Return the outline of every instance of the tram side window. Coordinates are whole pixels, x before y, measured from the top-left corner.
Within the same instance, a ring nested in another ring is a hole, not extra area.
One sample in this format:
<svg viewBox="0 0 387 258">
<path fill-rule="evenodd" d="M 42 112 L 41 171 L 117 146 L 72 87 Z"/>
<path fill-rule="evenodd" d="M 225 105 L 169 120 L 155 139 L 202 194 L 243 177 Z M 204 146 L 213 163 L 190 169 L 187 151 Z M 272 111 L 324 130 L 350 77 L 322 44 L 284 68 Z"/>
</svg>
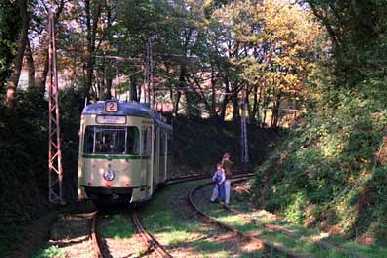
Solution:
<svg viewBox="0 0 387 258">
<path fill-rule="evenodd" d="M 130 154 L 139 154 L 140 152 L 140 143 L 139 139 L 140 139 L 139 135 L 139 131 L 137 127 L 128 127 L 127 130 L 127 153 Z"/>
</svg>

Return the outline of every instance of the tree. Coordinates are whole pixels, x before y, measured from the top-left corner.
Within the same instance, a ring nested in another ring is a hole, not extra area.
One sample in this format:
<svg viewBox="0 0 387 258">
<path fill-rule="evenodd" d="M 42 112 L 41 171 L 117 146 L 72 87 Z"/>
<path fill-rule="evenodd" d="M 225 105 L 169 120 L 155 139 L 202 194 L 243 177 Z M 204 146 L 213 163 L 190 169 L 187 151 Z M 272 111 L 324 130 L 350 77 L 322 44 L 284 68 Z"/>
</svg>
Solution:
<svg viewBox="0 0 387 258">
<path fill-rule="evenodd" d="M 265 122 L 265 119 L 260 117 L 259 109 L 271 108 L 271 127 L 277 127 L 279 120 L 279 111 L 280 103 L 285 99 L 296 99 L 303 96 L 305 88 L 304 82 L 312 70 L 316 59 L 318 48 L 318 41 L 322 34 L 320 26 L 313 21 L 311 14 L 297 6 L 287 4 L 281 1 L 268 0 L 258 4 L 253 1 L 236 2 L 225 6 L 218 12 L 219 18 L 223 20 L 223 24 L 229 24 L 234 39 L 234 43 L 232 48 L 234 52 L 230 52 L 230 61 L 233 65 L 238 85 L 247 85 L 250 118 Z M 234 109 L 239 107 L 234 104 Z"/>
<path fill-rule="evenodd" d="M 7 78 L 11 70 L 11 63 L 13 59 L 16 46 L 15 43 L 17 39 L 19 33 L 20 27 L 19 11 L 15 1 L 1 1 L 0 4 L 0 89 L 3 89 L 5 79 Z"/>
<path fill-rule="evenodd" d="M 21 70 L 23 61 L 24 53 L 26 46 L 28 36 L 28 32 L 30 19 L 30 15 L 28 12 L 28 8 L 29 0 L 17 0 L 16 4 L 19 11 L 19 16 L 21 20 L 21 28 L 18 36 L 17 43 L 17 51 L 13 61 L 11 66 L 13 66 L 11 75 L 7 82 L 7 88 L 5 100 L 6 105 L 10 108 L 13 108 L 15 104 L 16 89 L 18 84 Z"/>
<path fill-rule="evenodd" d="M 336 84 L 339 87 L 346 87 L 350 88 L 367 78 L 369 71 L 374 71 L 376 66 L 379 69 L 384 69 L 385 65 L 384 61 L 387 57 L 385 43 L 384 45 L 387 28 L 387 22 L 385 12 L 387 1 L 383 0 L 368 1 L 354 0 L 333 1 L 319 0 L 307 0 L 306 2 L 315 16 L 326 29 L 332 42 L 333 46 L 334 64 Z"/>
</svg>

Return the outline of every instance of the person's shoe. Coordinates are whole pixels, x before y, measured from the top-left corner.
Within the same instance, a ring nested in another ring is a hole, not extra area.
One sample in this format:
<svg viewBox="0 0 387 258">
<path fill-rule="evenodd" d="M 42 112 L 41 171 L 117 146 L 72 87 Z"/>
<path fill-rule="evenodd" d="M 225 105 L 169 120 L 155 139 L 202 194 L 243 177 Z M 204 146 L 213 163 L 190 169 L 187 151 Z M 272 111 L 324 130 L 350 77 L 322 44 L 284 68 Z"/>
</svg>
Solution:
<svg viewBox="0 0 387 258">
<path fill-rule="evenodd" d="M 213 200 L 208 201 L 211 203 L 215 203 L 217 201 Z"/>
</svg>

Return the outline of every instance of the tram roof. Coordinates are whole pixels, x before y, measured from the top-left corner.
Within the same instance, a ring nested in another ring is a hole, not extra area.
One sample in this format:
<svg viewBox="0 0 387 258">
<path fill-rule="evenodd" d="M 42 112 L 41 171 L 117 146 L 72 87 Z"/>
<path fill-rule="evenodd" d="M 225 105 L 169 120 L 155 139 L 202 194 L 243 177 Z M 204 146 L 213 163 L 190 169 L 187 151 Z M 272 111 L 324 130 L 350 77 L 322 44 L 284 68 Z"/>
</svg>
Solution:
<svg viewBox="0 0 387 258">
<path fill-rule="evenodd" d="M 133 116 L 144 117 L 152 119 L 161 126 L 171 130 L 173 128 L 169 125 L 161 120 L 161 115 L 153 110 L 147 105 L 142 103 L 134 102 L 118 102 L 118 111 L 113 113 L 105 111 L 105 101 L 98 101 L 98 102 L 85 106 L 81 114 L 85 114 L 112 115 L 118 115 Z"/>
</svg>

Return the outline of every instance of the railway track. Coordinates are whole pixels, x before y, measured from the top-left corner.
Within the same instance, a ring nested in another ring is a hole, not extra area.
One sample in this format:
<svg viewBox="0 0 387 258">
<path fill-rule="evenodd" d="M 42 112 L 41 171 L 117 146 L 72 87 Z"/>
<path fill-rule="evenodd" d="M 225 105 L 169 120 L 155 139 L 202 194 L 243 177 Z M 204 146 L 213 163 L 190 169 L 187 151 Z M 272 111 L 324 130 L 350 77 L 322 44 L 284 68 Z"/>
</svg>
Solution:
<svg viewBox="0 0 387 258">
<path fill-rule="evenodd" d="M 172 185 L 176 184 L 189 182 L 194 181 L 203 180 L 212 178 L 212 175 L 195 174 L 191 175 L 178 177 L 175 177 L 167 180 L 166 185 Z M 242 171 L 234 171 L 234 175 L 233 178 L 237 178 L 249 176 L 254 176 L 255 174 Z"/>
<path fill-rule="evenodd" d="M 141 220 L 136 210 L 131 212 L 131 218 L 132 222 L 135 227 L 137 232 L 142 240 L 147 246 L 147 250 L 146 253 L 153 253 L 160 257 L 173 257 L 157 240 L 150 232 L 146 230 L 144 226 L 142 225 Z M 174 178 L 167 181 L 166 185 L 172 185 L 181 183 L 185 183 L 193 181 L 209 179 L 210 177 L 207 175 L 196 174 L 192 175 Z M 241 173 L 243 174 L 236 175 L 235 178 L 243 178 L 247 176 L 251 176 L 254 174 L 245 173 Z"/>
<path fill-rule="evenodd" d="M 190 205 L 192 206 L 196 213 L 200 215 L 205 221 L 218 225 L 220 227 L 233 232 L 240 237 L 244 239 L 251 240 L 256 240 L 260 241 L 267 247 L 278 251 L 279 252 L 284 254 L 288 257 L 314 257 L 309 254 L 298 254 L 291 251 L 287 248 L 262 239 L 245 234 L 241 232 L 229 225 L 221 222 L 218 220 L 206 214 L 198 208 L 194 201 L 194 194 L 201 189 L 212 184 L 210 183 L 206 183 L 193 188 L 190 192 L 188 197 Z M 350 250 L 345 249 L 342 247 L 327 241 L 321 240 L 316 243 L 312 243 L 317 245 L 323 249 L 330 250 L 335 249 L 339 253 L 341 253 L 347 257 L 364 258 L 364 256 L 358 254 Z M 295 238 L 299 237 L 283 227 L 275 224 L 268 223 L 266 224 L 262 224 L 263 227 L 269 231 L 274 232 L 281 233 L 288 236 L 288 237 Z M 253 174 L 248 174 L 244 175 L 239 175 L 233 178 L 232 181 L 234 184 L 243 182 L 247 180 Z M 234 214 L 240 214 L 243 212 L 223 205 L 223 207 Z"/>
<path fill-rule="evenodd" d="M 360 258 L 365 258 L 365 257 L 359 254 L 358 254 L 351 250 L 348 250 L 336 244 L 320 239 L 322 240 L 316 241 L 318 242 L 313 242 L 309 240 L 305 240 L 307 241 L 317 245 L 321 248 L 326 250 L 330 250 L 334 249 L 336 252 L 341 253 L 347 257 Z M 261 224 L 262 226 L 269 231 L 274 232 L 280 233 L 289 236 L 287 237 L 295 238 L 300 237 L 293 233 L 286 228 L 282 226 L 270 223 Z M 234 214 L 241 214 L 242 212 L 238 210 L 228 207 L 224 207 L 228 210 Z"/>
<path fill-rule="evenodd" d="M 111 255 L 107 255 L 108 253 L 108 249 L 107 251 L 106 245 L 104 245 L 100 236 L 97 230 L 97 218 L 98 212 L 96 211 L 93 216 L 90 225 L 91 228 L 90 233 L 90 237 L 93 248 L 94 257 L 99 258 L 105 257 L 109 257 Z"/>
<path fill-rule="evenodd" d="M 90 241 L 91 254 L 93 257 L 100 258 L 112 257 L 110 250 L 106 241 L 99 233 L 98 226 L 100 220 L 101 212 L 97 210 L 94 210 L 90 212 L 78 212 L 74 211 L 64 216 L 86 220 L 87 220 L 89 227 L 87 239 Z M 137 211 L 134 209 L 129 212 L 130 219 L 144 245 L 148 249 L 142 254 L 160 257 L 173 257 L 157 240 L 150 232 L 149 233 L 141 222 L 140 216 Z M 187 176 L 173 178 L 167 181 L 166 185 L 171 185 L 189 182 L 193 181 L 209 179 L 208 175 L 195 174 Z M 242 180 L 246 177 L 252 176 L 254 174 L 246 173 L 242 173 L 234 176 L 235 180 Z"/>
<path fill-rule="evenodd" d="M 213 183 L 206 183 L 195 187 L 189 192 L 188 197 L 189 202 L 193 209 L 204 221 L 217 226 L 233 233 L 237 236 L 244 240 L 255 242 L 258 244 L 262 245 L 265 249 L 270 250 L 268 249 L 284 254 L 288 257 L 295 258 L 300 258 L 313 257 L 312 255 L 306 254 L 298 254 L 279 244 L 271 242 L 267 240 L 259 238 L 255 236 L 249 235 L 242 232 L 233 227 L 214 218 L 201 211 L 194 201 L 194 197 L 195 193 L 201 189 L 207 187 Z M 240 175 L 235 177 L 231 180 L 234 183 L 242 182 L 248 180 L 254 174 L 248 174 L 244 175 Z"/>
<path fill-rule="evenodd" d="M 99 258 L 111 258 L 112 256 L 104 240 L 100 235 L 98 230 L 97 230 L 99 218 L 98 217 L 98 211 L 94 211 L 90 213 L 83 213 L 68 215 L 68 216 L 80 218 L 89 220 L 89 224 L 90 228 L 88 238 L 90 242 L 92 251 L 92 257 Z M 133 224 L 137 232 L 139 237 L 143 242 L 147 249 L 143 254 L 148 254 L 146 255 L 154 254 L 158 257 L 162 257 L 164 258 L 168 257 L 172 257 L 168 252 L 154 237 L 151 233 L 147 231 L 141 222 L 140 218 L 136 210 L 130 211 L 130 217 Z"/>
<path fill-rule="evenodd" d="M 169 253 L 156 239 L 151 233 L 146 230 L 142 224 L 140 219 L 136 211 L 131 212 L 131 218 L 134 225 L 139 236 L 147 246 L 147 252 L 145 253 L 154 253 L 159 257 L 164 257 L 162 258 L 169 257 L 173 257 Z"/>
<path fill-rule="evenodd" d="M 93 257 L 100 258 L 105 257 L 109 257 L 111 256 L 107 255 L 109 253 L 101 238 L 97 229 L 98 219 L 98 212 L 99 211 L 95 210 L 94 211 L 81 213 L 73 213 L 64 215 L 65 218 L 77 219 L 82 220 L 87 220 L 88 222 L 88 227 L 87 238 L 90 242 L 90 247 L 92 254 Z"/>
<path fill-rule="evenodd" d="M 131 220 L 137 232 L 139 237 L 143 242 L 147 249 L 143 254 L 149 254 L 153 253 L 157 255 L 156 256 L 165 258 L 172 257 L 168 252 L 155 238 L 151 233 L 147 231 L 141 222 L 141 220 L 136 210 L 130 211 Z M 108 248 L 103 239 L 99 234 L 97 229 L 98 219 L 98 212 L 96 211 L 91 214 L 87 214 L 90 218 L 90 233 L 89 237 L 91 241 L 93 252 L 93 257 L 100 258 L 108 258 L 112 257 Z M 83 213 L 82 216 L 86 216 Z"/>
<path fill-rule="evenodd" d="M 307 253 L 296 253 L 285 246 L 278 243 L 272 242 L 255 235 L 243 233 L 235 228 L 216 219 L 203 212 L 194 201 L 195 193 L 204 188 L 212 184 L 211 182 L 206 182 L 195 187 L 189 192 L 188 197 L 189 203 L 197 214 L 206 222 L 217 226 L 231 232 L 240 239 L 259 244 L 266 250 L 271 250 L 286 255 L 286 257 L 294 257 L 301 258 L 314 256 Z M 146 230 L 136 209 L 134 209 L 128 214 L 137 232 L 139 239 L 141 239 L 146 250 L 142 255 L 149 255 L 152 257 L 173 257 L 164 246 L 162 246 L 152 234 Z M 70 216 L 88 220 L 90 227 L 88 238 L 92 247 L 92 257 L 112 257 L 107 243 L 99 234 L 98 229 L 98 210 L 93 212 L 74 214 L 68 215 Z M 173 178 L 167 181 L 166 185 L 171 185 L 200 180 L 205 180 L 211 177 L 207 175 L 196 174 L 187 176 Z M 346 253 L 355 258 L 362 258 L 362 256 L 342 248 L 329 242 L 323 241 L 317 243 L 322 249 L 334 249 L 341 253 Z M 281 233 L 295 239 L 300 236 L 290 234 L 287 229 L 277 225 L 268 223 L 262 225 L 269 231 Z M 252 173 L 239 173 L 234 176 L 232 180 L 234 184 L 243 182 L 255 175 Z M 235 214 L 241 214 L 241 211 L 227 207 L 223 207 Z"/>
</svg>

